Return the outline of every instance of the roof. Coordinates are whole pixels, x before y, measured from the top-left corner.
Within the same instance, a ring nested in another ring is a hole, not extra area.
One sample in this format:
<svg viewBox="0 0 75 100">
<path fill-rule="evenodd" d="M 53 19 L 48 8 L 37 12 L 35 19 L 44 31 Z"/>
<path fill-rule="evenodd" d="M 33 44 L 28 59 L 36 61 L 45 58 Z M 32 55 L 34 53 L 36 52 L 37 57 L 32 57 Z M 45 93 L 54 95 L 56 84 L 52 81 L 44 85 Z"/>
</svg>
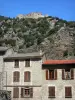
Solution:
<svg viewBox="0 0 75 100">
<path fill-rule="evenodd" d="M 5 51 L 9 48 L 5 47 L 0 46 L 0 51 Z"/>
<path fill-rule="evenodd" d="M 48 64 L 46 65 L 52 64 L 50 65 L 57 64 L 75 64 L 75 60 L 47 60 L 42 63 L 44 64 Z"/>
<path fill-rule="evenodd" d="M 22 53 L 15 54 L 15 53 L 11 55 L 4 57 L 4 59 L 21 59 L 34 58 L 41 58 L 43 56 L 39 53 L 41 52 L 35 52 L 33 53 L 28 53 L 22 54 L 24 53 L 20 54 Z"/>
</svg>

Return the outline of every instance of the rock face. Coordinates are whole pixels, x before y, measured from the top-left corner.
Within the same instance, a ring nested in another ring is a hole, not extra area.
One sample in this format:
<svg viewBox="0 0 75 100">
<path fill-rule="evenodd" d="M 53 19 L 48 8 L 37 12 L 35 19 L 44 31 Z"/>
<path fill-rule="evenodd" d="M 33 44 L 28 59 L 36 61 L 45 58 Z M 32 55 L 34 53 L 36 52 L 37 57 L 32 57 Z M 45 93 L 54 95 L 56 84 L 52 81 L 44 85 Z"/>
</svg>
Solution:
<svg viewBox="0 0 75 100">
<path fill-rule="evenodd" d="M 27 15 L 20 15 L 20 18 L 14 18 L 0 17 L 0 46 L 3 46 L 12 47 L 15 52 L 23 53 L 28 52 L 35 52 L 41 50 L 45 53 L 46 60 L 47 59 L 74 59 L 75 57 L 75 22 L 70 22 L 60 19 L 59 18 L 50 16 L 46 17 L 40 13 L 31 13 Z M 26 18 L 23 18 L 24 17 Z"/>
<path fill-rule="evenodd" d="M 49 40 L 45 41 L 42 45 L 42 49 L 43 48 L 45 52 L 46 50 L 46 58 L 49 59 L 68 59 L 69 57 L 69 60 L 71 56 L 71 59 L 74 59 L 74 39 L 73 35 L 75 31 L 73 31 L 69 29 L 65 28 L 61 28 L 57 33 L 50 37 L 50 39 L 54 40 L 52 41 L 47 41 Z"/>
<path fill-rule="evenodd" d="M 24 18 L 30 18 L 37 19 L 41 17 L 48 17 L 48 15 L 45 15 L 45 16 L 41 14 L 43 13 L 37 12 L 34 13 L 34 12 L 31 13 L 25 15 L 21 14 L 20 14 L 17 16 L 19 19 Z"/>
</svg>

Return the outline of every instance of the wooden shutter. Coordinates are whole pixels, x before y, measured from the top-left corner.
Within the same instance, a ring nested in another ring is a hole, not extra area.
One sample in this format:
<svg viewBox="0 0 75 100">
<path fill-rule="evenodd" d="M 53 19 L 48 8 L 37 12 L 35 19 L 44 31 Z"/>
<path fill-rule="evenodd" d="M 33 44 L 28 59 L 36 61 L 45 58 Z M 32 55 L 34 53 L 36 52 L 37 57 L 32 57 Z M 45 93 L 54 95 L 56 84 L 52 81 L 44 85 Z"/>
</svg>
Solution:
<svg viewBox="0 0 75 100">
<path fill-rule="evenodd" d="M 46 80 L 48 80 L 48 70 L 46 70 Z"/>
<path fill-rule="evenodd" d="M 13 72 L 13 82 L 17 81 L 16 80 L 16 74 L 17 73 Z"/>
<path fill-rule="evenodd" d="M 18 71 L 14 71 L 16 72 L 13 72 L 13 82 L 19 82 L 20 74 Z"/>
<path fill-rule="evenodd" d="M 28 71 L 24 72 L 24 82 L 30 82 L 30 73 L 31 72 Z"/>
<path fill-rule="evenodd" d="M 65 98 L 71 98 L 72 96 L 72 94 L 71 87 L 65 87 Z"/>
<path fill-rule="evenodd" d="M 49 97 L 54 98 L 55 96 L 55 87 L 49 87 Z"/>
<path fill-rule="evenodd" d="M 21 88 L 21 98 L 25 97 L 23 95 L 23 88 Z"/>
<path fill-rule="evenodd" d="M 15 87 L 14 89 L 13 87 L 13 98 L 19 98 L 19 88 Z"/>
<path fill-rule="evenodd" d="M 55 80 L 57 80 L 57 69 L 55 69 L 54 72 L 55 76 L 54 77 Z"/>
<path fill-rule="evenodd" d="M 33 95 L 33 88 L 30 88 L 30 96 L 32 99 Z"/>
<path fill-rule="evenodd" d="M 62 69 L 62 79 L 64 80 L 65 79 L 64 74 L 64 69 Z"/>
<path fill-rule="evenodd" d="M 17 74 L 17 82 L 19 82 L 20 73 L 18 71 Z"/>
<path fill-rule="evenodd" d="M 74 71 L 75 70 L 71 69 L 71 79 L 74 79 Z"/>
</svg>

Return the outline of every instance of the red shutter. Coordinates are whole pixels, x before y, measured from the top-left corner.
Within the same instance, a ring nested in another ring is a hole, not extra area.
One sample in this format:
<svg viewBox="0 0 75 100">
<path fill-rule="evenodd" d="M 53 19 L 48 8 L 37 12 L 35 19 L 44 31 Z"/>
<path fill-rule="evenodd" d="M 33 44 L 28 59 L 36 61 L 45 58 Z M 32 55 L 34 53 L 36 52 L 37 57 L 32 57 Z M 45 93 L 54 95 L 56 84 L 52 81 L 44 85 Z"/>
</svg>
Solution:
<svg viewBox="0 0 75 100">
<path fill-rule="evenodd" d="M 48 80 L 48 70 L 46 70 L 46 80 Z"/>
<path fill-rule="evenodd" d="M 30 88 L 30 96 L 32 99 L 33 95 L 33 88 Z"/>
<path fill-rule="evenodd" d="M 74 71 L 75 70 L 71 69 L 71 79 L 74 79 Z"/>
<path fill-rule="evenodd" d="M 13 88 L 13 98 L 19 98 L 19 88 Z"/>
<path fill-rule="evenodd" d="M 25 97 L 23 95 L 23 88 L 21 88 L 21 98 Z"/>
<path fill-rule="evenodd" d="M 54 79 L 57 80 L 57 69 L 54 70 L 55 74 Z"/>
<path fill-rule="evenodd" d="M 64 77 L 64 69 L 62 69 L 62 79 L 66 79 Z"/>
<path fill-rule="evenodd" d="M 24 72 L 24 82 L 30 82 L 30 73 L 31 72 L 28 71 Z"/>
<path fill-rule="evenodd" d="M 68 98 L 72 97 L 72 94 L 71 87 L 65 87 L 65 97 Z"/>
</svg>

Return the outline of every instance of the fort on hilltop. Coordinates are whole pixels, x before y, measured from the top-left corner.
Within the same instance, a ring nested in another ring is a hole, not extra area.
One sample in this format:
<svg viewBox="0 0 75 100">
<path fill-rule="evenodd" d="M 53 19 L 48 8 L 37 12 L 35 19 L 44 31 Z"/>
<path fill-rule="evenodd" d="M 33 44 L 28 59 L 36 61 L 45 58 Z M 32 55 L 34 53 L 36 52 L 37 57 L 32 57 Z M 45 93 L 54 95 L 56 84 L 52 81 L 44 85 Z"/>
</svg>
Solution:
<svg viewBox="0 0 75 100">
<path fill-rule="evenodd" d="M 24 18 L 32 18 L 36 19 L 42 17 L 47 17 L 49 15 L 43 15 L 42 13 L 38 12 L 34 12 L 27 14 L 23 15 L 25 14 L 20 14 L 17 16 L 19 19 Z"/>
</svg>

